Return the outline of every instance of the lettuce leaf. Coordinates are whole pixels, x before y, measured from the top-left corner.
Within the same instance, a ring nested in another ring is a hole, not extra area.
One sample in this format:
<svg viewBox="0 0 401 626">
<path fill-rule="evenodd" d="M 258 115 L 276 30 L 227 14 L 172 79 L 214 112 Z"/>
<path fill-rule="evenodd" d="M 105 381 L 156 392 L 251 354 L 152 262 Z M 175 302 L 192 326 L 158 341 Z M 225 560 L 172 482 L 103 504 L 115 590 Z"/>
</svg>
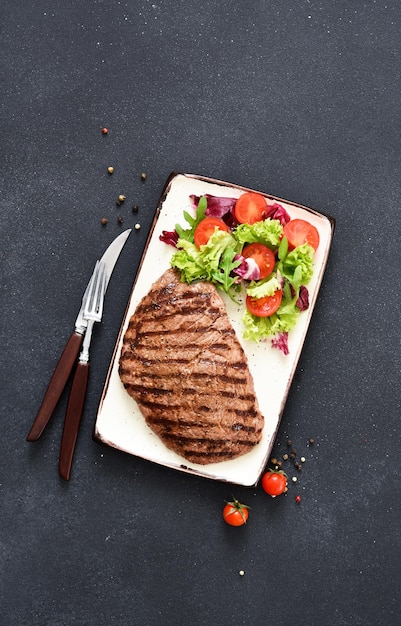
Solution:
<svg viewBox="0 0 401 626">
<path fill-rule="evenodd" d="M 271 296 L 278 290 L 282 288 L 281 284 L 277 277 L 273 275 L 265 280 L 256 282 L 252 281 L 246 290 L 247 295 L 251 296 L 253 298 L 258 299 L 267 296 Z"/>
<path fill-rule="evenodd" d="M 301 310 L 296 305 L 296 299 L 288 301 L 283 299 L 281 306 L 276 313 L 268 317 L 263 318 L 254 316 L 246 309 L 242 319 L 244 326 L 244 338 L 257 341 L 271 337 L 279 333 L 286 333 L 295 327 Z"/>
<path fill-rule="evenodd" d="M 267 218 L 269 219 L 251 224 L 242 224 L 238 225 L 233 234 L 238 241 L 242 244 L 253 243 L 257 242 L 262 243 L 272 248 L 276 248 L 279 244 L 283 233 L 283 228 L 281 224 L 278 220 Z"/>
<path fill-rule="evenodd" d="M 309 283 L 313 274 L 314 249 L 308 244 L 304 244 L 289 252 L 278 262 L 278 269 L 284 278 L 286 278 L 291 284 L 295 290 L 299 289 L 301 285 L 305 285 Z"/>
<path fill-rule="evenodd" d="M 182 279 L 189 284 L 195 280 L 206 280 L 211 281 L 221 287 L 228 295 L 233 287 L 234 289 L 239 277 L 230 274 L 241 263 L 240 259 L 236 259 L 236 251 L 237 243 L 230 233 L 220 230 L 216 230 L 211 236 L 207 244 L 206 244 L 199 249 L 195 244 L 185 239 L 179 239 L 177 243 L 177 250 L 171 259 L 171 266 L 180 270 Z"/>
</svg>

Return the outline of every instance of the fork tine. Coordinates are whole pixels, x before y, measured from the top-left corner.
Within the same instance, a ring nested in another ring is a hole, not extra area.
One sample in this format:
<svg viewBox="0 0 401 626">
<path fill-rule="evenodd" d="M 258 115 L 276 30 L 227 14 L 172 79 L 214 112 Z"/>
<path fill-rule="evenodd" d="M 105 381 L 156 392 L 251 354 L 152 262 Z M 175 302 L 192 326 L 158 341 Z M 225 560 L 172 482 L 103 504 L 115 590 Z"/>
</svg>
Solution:
<svg viewBox="0 0 401 626">
<path fill-rule="evenodd" d="M 93 299 L 94 293 L 95 292 L 99 274 L 99 265 L 100 265 L 99 261 L 96 261 L 95 267 L 89 283 L 87 287 L 86 291 L 84 295 L 84 311 L 91 308 Z"/>
<path fill-rule="evenodd" d="M 103 311 L 104 295 L 105 291 L 106 273 L 106 269 L 104 263 L 100 263 L 101 266 L 99 274 L 99 282 L 98 286 L 96 302 L 95 306 L 98 317 L 101 319 Z"/>
<path fill-rule="evenodd" d="M 105 286 L 106 276 L 106 269 L 104 264 L 98 261 L 95 267 L 93 278 L 93 282 L 91 282 L 89 296 L 85 305 L 83 316 L 87 319 L 92 319 L 96 321 L 100 321 L 102 315 Z"/>
</svg>

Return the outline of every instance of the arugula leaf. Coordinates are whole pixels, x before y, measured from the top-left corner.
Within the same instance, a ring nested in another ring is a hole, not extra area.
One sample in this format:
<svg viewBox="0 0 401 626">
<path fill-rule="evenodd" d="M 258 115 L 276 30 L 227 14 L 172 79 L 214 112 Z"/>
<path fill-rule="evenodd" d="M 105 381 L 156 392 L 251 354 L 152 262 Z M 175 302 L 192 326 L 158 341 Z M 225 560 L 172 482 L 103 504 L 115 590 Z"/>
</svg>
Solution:
<svg viewBox="0 0 401 626">
<path fill-rule="evenodd" d="M 212 281 L 219 283 L 227 294 L 234 299 L 232 292 L 233 290 L 238 292 L 241 289 L 238 281 L 238 276 L 232 275 L 232 271 L 241 264 L 241 258 L 235 259 L 236 255 L 234 248 L 230 246 L 231 247 L 226 248 L 222 255 L 218 270 L 212 273 Z"/>
<path fill-rule="evenodd" d="M 216 230 L 211 236 L 207 244 L 206 244 L 199 249 L 195 244 L 185 239 L 179 239 L 177 243 L 177 250 L 171 259 L 171 266 L 180 269 L 183 280 L 189 283 L 195 280 L 207 280 L 211 281 L 229 294 L 239 277 L 235 276 L 230 276 L 232 270 L 240 264 L 240 260 L 235 260 L 236 252 L 236 243 L 231 234 L 225 231 Z"/>
<path fill-rule="evenodd" d="M 179 238 L 193 243 L 194 234 L 195 230 L 198 225 L 200 221 L 204 219 L 207 206 L 207 200 L 206 196 L 202 196 L 199 201 L 196 212 L 195 217 L 191 216 L 187 211 L 184 211 L 183 214 L 185 221 L 189 224 L 190 228 L 188 229 L 183 229 L 178 223 L 175 227 L 176 231 L 178 234 Z"/>
</svg>

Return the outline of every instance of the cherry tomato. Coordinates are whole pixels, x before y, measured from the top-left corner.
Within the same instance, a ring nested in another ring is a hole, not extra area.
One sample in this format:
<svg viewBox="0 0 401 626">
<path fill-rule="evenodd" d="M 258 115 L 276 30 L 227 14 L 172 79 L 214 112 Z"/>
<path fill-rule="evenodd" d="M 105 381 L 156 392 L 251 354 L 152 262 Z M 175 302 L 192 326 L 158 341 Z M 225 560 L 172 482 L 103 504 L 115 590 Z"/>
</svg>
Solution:
<svg viewBox="0 0 401 626">
<path fill-rule="evenodd" d="M 267 205 L 265 198 L 260 194 L 253 192 L 246 192 L 237 199 L 234 209 L 234 213 L 236 218 L 239 223 L 253 224 L 264 219 L 266 215 Z"/>
<path fill-rule="evenodd" d="M 267 278 L 272 272 L 274 268 L 275 264 L 275 256 L 272 250 L 263 244 L 259 243 L 253 243 L 245 246 L 242 252 L 242 256 L 247 259 L 252 257 L 257 264 L 260 270 L 260 279 Z"/>
<path fill-rule="evenodd" d="M 240 526 L 244 525 L 247 521 L 249 515 L 248 506 L 240 503 L 238 500 L 235 499 L 231 502 L 227 502 L 223 510 L 223 518 L 226 523 L 233 526 Z"/>
<path fill-rule="evenodd" d="M 261 484 L 264 491 L 271 496 L 275 497 L 287 491 L 287 477 L 283 471 L 276 471 L 270 470 L 264 474 L 262 478 Z"/>
<path fill-rule="evenodd" d="M 195 230 L 194 235 L 194 243 L 199 249 L 201 245 L 207 244 L 211 236 L 214 232 L 216 228 L 223 231 L 229 232 L 229 228 L 222 219 L 214 217 L 207 217 L 200 221 Z"/>
<path fill-rule="evenodd" d="M 288 240 L 288 245 L 290 250 L 307 243 L 313 247 L 316 252 L 319 245 L 320 239 L 318 230 L 313 225 L 306 221 L 301 219 L 293 219 L 285 224 L 283 234 Z"/>
<path fill-rule="evenodd" d="M 257 299 L 250 296 L 246 296 L 246 306 L 249 312 L 257 317 L 268 317 L 272 315 L 277 311 L 280 306 L 282 299 L 282 290 L 278 290 L 271 296 L 266 296 Z"/>
</svg>

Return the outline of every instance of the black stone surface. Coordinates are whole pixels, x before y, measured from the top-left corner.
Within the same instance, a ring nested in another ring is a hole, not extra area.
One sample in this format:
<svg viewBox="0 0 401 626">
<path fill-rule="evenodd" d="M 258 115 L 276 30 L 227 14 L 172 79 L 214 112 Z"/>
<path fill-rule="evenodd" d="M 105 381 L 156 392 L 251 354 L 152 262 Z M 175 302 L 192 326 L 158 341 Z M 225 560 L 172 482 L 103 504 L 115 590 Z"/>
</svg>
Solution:
<svg viewBox="0 0 401 626">
<path fill-rule="evenodd" d="M 1 285 L 0 622 L 7 626 L 270 624 L 387 626 L 399 624 L 400 560 L 400 264 L 400 130 L 401 5 L 398 0 L 285 2 L 278 0 L 239 2 L 150 1 L 4 0 L 0 8 L 1 58 L 1 157 L 0 230 Z M 286 495 L 273 501 L 258 488 L 240 488 L 181 474 L 98 445 L 91 438 L 98 403 L 124 309 L 161 190 L 170 171 L 193 172 L 257 189 L 309 206 L 336 218 L 337 225 L 328 267 L 277 438 L 275 454 L 285 454 L 289 437 L 306 460 L 301 474 L 287 465 L 289 476 L 299 476 Z M 63 482 L 56 472 L 66 393 L 41 441 L 31 445 L 24 441 L 58 357 L 72 329 L 82 292 L 96 259 L 120 230 L 139 222 L 142 228 L 132 233 L 109 284 L 103 324 L 95 329 L 89 390 L 70 483 Z M 221 520 L 222 506 L 232 495 L 252 506 L 247 527 L 232 529 Z M 122 206 L 114 204 L 120 192 L 128 197 Z"/>
</svg>

